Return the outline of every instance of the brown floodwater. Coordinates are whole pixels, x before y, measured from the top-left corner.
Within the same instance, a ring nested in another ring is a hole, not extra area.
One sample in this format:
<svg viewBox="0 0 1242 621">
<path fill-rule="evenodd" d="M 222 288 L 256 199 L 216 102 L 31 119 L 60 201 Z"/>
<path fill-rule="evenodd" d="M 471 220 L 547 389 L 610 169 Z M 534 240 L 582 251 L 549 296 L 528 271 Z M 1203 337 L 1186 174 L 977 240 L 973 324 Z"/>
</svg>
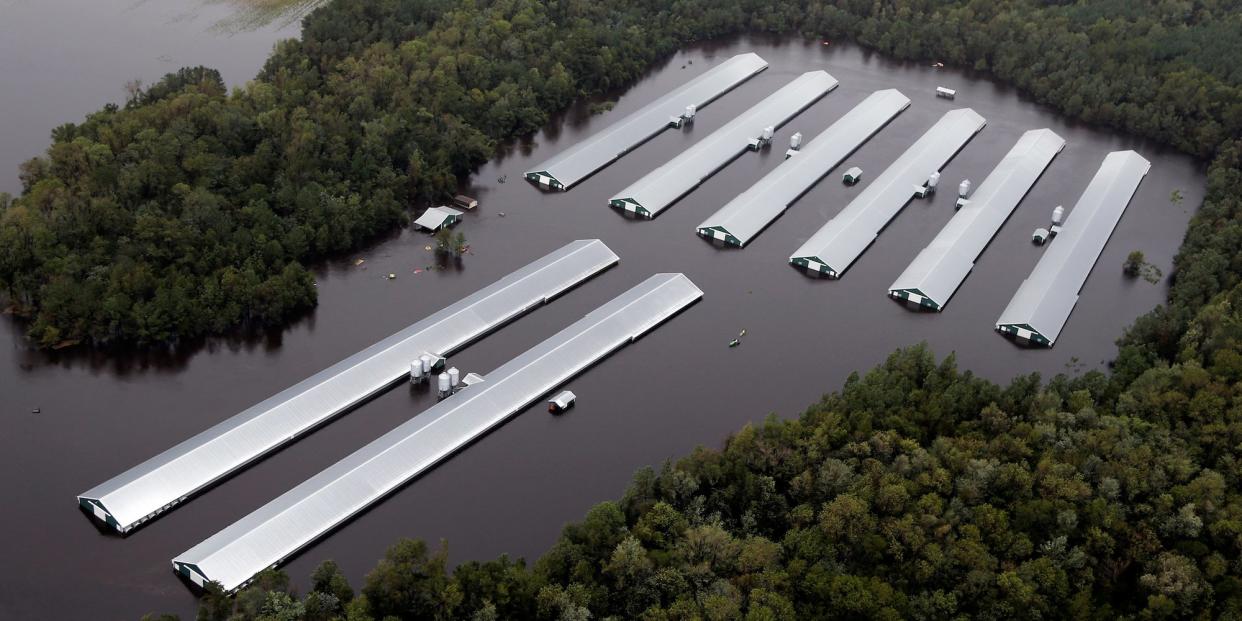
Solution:
<svg viewBox="0 0 1242 621">
<path fill-rule="evenodd" d="M 66 122 L 76 122 L 109 102 L 122 103 L 126 98 L 125 84 L 133 79 L 148 84 L 183 66 L 204 65 L 218 69 L 228 85 L 242 84 L 256 75 L 276 40 L 298 36 L 298 19 L 321 0 L 0 0 L 0 192 L 19 193 L 18 165 L 46 151 L 52 129 Z"/>
<path fill-rule="evenodd" d="M 177 354 L 114 355 L 32 352 L 20 339 L 21 326 L 7 319 L 0 330 L 0 485 L 6 500 L 0 523 L 6 538 L 0 580 L 0 618 L 74 618 L 133 619 L 148 611 L 170 611 L 191 619 L 195 598 L 171 572 L 168 560 L 432 404 L 432 397 L 399 386 L 235 476 L 126 538 L 101 533 L 77 508 L 74 495 L 477 289 L 572 239 L 600 237 L 621 257 L 621 264 L 452 358 L 463 371 L 488 372 L 656 271 L 683 271 L 706 293 L 703 301 L 567 384 L 579 397 L 577 408 L 557 418 L 534 406 L 297 556 L 285 568 L 301 586 L 319 560 L 334 558 L 357 585 L 390 543 L 403 536 L 447 541 L 453 562 L 507 554 L 533 559 L 594 503 L 619 497 L 636 469 L 684 455 L 698 444 L 717 448 L 728 434 L 771 413 L 787 418 L 900 347 L 927 341 L 940 356 L 955 352 L 959 365 L 1000 383 L 1022 373 L 1076 373 L 1105 366 L 1125 325 L 1162 301 L 1167 287 L 1122 277 L 1122 258 L 1136 248 L 1166 272 L 1205 186 L 1203 164 L 1132 137 L 1073 124 L 1006 87 L 966 72 L 895 62 L 850 46 L 740 38 L 698 46 L 677 54 L 623 93 L 612 112 L 591 117 L 583 104 L 483 167 L 467 190 L 482 202 L 460 227 L 473 248 L 457 267 L 414 275 L 413 270 L 433 263 L 426 235 L 407 230 L 317 269 L 321 302 L 315 311 L 280 333 L 254 338 L 218 339 Z M 987 118 L 988 125 L 942 171 L 949 188 L 966 176 L 979 183 L 1026 129 L 1050 127 L 1069 142 L 998 235 L 942 314 L 912 312 L 886 297 L 886 288 L 953 214 L 951 192 L 908 205 L 840 281 L 814 280 L 786 265 L 788 254 L 861 190 L 840 184 L 840 170 L 858 164 L 870 181 L 949 108 L 970 106 Z M 1154 163 L 1092 274 L 1054 350 L 1020 348 L 992 331 L 994 321 L 1041 253 L 1028 239 L 1058 203 L 1071 207 L 1108 151 L 1134 148 Z M 743 250 L 715 248 L 695 235 L 695 224 L 777 165 L 793 131 L 812 137 L 874 90 L 897 87 L 914 103 Z M 606 205 L 610 196 L 802 72 L 826 68 L 841 85 L 778 132 L 775 149 L 741 157 L 652 222 L 624 219 Z M 524 171 L 729 56 L 752 49 L 769 61 L 770 68 L 702 110 L 690 132 L 667 131 L 566 193 L 543 193 L 520 179 Z M 937 84 L 959 89 L 955 103 L 933 97 Z M 740 348 L 726 346 L 743 328 L 747 333 Z M 1185 195 L 1180 205 L 1169 201 L 1174 189 Z"/>
</svg>

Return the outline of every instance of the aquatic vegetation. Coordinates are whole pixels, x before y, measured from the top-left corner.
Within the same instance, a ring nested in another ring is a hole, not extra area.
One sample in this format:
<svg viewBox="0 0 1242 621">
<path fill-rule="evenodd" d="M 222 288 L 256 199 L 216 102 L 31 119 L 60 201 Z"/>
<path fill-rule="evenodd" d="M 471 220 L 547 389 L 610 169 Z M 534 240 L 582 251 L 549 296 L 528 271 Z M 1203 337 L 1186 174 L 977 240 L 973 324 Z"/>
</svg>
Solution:
<svg viewBox="0 0 1242 621">
<path fill-rule="evenodd" d="M 224 4 L 233 8 L 234 15 L 216 22 L 211 28 L 215 31 L 230 34 L 272 26 L 278 28 L 286 27 L 300 20 L 314 9 L 326 3 L 329 0 L 205 0 L 211 4 Z"/>
</svg>

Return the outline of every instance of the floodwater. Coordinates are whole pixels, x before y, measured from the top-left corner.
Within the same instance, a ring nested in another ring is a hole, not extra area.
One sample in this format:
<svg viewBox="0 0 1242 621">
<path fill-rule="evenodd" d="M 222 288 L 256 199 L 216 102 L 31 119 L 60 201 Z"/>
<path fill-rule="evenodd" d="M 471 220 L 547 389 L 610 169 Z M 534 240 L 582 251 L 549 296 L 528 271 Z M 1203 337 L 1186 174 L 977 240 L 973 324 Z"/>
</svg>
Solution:
<svg viewBox="0 0 1242 621">
<path fill-rule="evenodd" d="M 0 191 L 16 195 L 21 187 L 17 176 L 19 164 L 46 151 L 53 128 L 67 122 L 77 122 L 109 102 L 122 103 L 126 96 L 124 85 L 135 78 L 147 85 L 184 66 L 203 65 L 217 68 L 230 86 L 240 84 L 255 77 L 276 40 L 298 36 L 300 17 L 322 0 L 0 0 Z"/>
<path fill-rule="evenodd" d="M 0 618 L 66 618 L 93 609 L 99 618 L 132 619 L 152 610 L 191 615 L 195 599 L 171 571 L 168 560 L 427 407 L 433 398 L 399 386 L 124 538 L 103 534 L 76 508 L 75 495 L 573 239 L 600 237 L 621 257 L 621 264 L 453 357 L 455 367 L 485 374 L 656 271 L 684 271 L 706 294 L 700 303 L 565 385 L 579 396 L 577 408 L 557 418 L 534 406 L 292 560 L 285 568 L 301 586 L 321 559 L 334 558 L 356 584 L 399 536 L 448 541 L 453 562 L 507 554 L 534 559 L 595 502 L 620 497 L 634 470 L 684 455 L 698 444 L 717 448 L 730 433 L 771 413 L 789 417 L 902 346 L 927 341 L 940 356 L 955 352 L 960 365 L 999 382 L 1033 370 L 1048 375 L 1103 367 L 1125 325 L 1163 300 L 1166 286 L 1123 278 L 1120 264 L 1136 248 L 1166 272 L 1205 184 L 1201 163 L 1126 136 L 1076 125 L 988 80 L 953 70 L 893 62 L 852 47 L 744 38 L 693 47 L 669 59 L 621 96 L 614 110 L 591 118 L 582 106 L 483 167 L 467 191 L 482 202 L 460 227 L 474 249 L 456 267 L 414 275 L 413 270 L 433 263 L 427 235 L 406 231 L 318 268 L 320 306 L 284 332 L 256 339 L 216 340 L 183 355 L 114 356 L 36 353 L 24 348 L 12 320 L 0 332 L 0 390 L 4 396 L 0 459 L 5 560 L 0 577 Z M 1069 143 L 1001 231 L 942 314 L 914 313 L 886 297 L 886 288 L 953 213 L 951 192 L 908 206 L 839 281 L 814 280 L 785 264 L 788 254 L 862 189 L 842 186 L 839 171 L 861 165 L 868 182 L 949 109 L 971 105 L 989 124 L 943 170 L 947 189 L 966 176 L 978 183 L 1028 128 L 1051 127 Z M 1042 252 L 1028 238 L 1059 203 L 1071 207 L 1107 152 L 1134 147 L 1154 164 L 1104 252 L 1054 350 L 1020 348 L 994 332 L 992 324 Z M 694 235 L 695 224 L 777 165 L 792 132 L 815 135 L 874 90 L 897 87 L 914 103 L 743 250 L 716 248 Z M 807 69 L 825 68 L 841 81 L 838 88 L 778 131 L 775 149 L 746 154 L 653 221 L 627 220 L 606 206 L 608 197 Z M 691 131 L 667 131 L 567 193 L 545 194 L 520 179 L 522 172 L 727 57 L 751 49 L 769 60 L 770 68 L 702 110 Z M 958 88 L 955 103 L 933 97 L 935 86 Z M 1185 195 L 1180 205 L 1169 202 L 1174 189 Z M 741 347 L 726 346 L 744 328 Z"/>
</svg>

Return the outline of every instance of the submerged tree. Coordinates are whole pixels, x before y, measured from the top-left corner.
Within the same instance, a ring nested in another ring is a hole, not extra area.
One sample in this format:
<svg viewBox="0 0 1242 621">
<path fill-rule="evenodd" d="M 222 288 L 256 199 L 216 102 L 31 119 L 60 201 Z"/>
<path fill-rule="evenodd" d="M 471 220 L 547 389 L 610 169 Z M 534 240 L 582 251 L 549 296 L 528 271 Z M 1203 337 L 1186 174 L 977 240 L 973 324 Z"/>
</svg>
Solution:
<svg viewBox="0 0 1242 621">
<path fill-rule="evenodd" d="M 1146 261 L 1144 252 L 1136 250 L 1129 253 L 1123 263 L 1123 273 L 1132 278 L 1141 277 L 1148 282 L 1154 284 L 1158 283 L 1163 275 L 1162 270 L 1157 266 Z"/>
<path fill-rule="evenodd" d="M 435 249 L 438 254 L 445 255 L 459 256 L 465 252 L 467 248 L 466 237 L 460 232 L 455 233 L 446 226 L 438 230 L 434 235 L 435 245 Z"/>
</svg>

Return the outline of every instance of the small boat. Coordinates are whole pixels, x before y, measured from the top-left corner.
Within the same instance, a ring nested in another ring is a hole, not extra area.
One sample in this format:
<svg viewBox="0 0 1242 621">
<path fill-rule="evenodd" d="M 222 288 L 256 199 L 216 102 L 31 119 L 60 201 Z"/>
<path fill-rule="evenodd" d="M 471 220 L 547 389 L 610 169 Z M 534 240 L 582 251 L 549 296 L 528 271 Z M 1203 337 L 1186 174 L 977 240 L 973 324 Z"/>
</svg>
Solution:
<svg viewBox="0 0 1242 621">
<path fill-rule="evenodd" d="M 740 344 L 740 340 L 738 339 L 734 339 L 727 345 L 731 348 L 738 346 Z"/>
</svg>

